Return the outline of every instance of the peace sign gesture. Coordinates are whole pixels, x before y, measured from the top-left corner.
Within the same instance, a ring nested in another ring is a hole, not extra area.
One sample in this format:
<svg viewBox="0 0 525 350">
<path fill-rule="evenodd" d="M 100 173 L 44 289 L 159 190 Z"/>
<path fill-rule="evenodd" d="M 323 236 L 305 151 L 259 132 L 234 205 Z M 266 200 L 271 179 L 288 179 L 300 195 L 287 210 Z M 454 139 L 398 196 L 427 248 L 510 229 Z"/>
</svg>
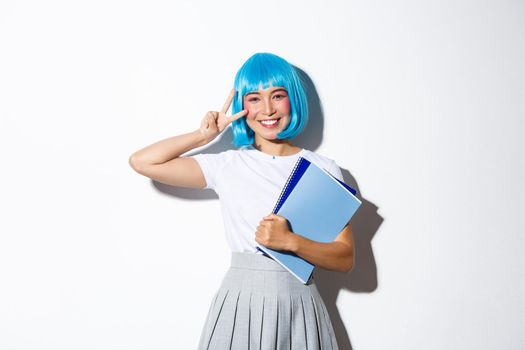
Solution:
<svg viewBox="0 0 525 350">
<path fill-rule="evenodd" d="M 227 116 L 226 114 L 232 102 L 236 92 L 235 89 L 232 89 L 229 95 L 220 112 L 212 111 L 207 112 L 201 123 L 199 131 L 203 134 L 206 144 L 210 142 L 214 139 L 232 122 L 246 115 L 249 112 L 245 109 L 231 116 Z"/>
</svg>

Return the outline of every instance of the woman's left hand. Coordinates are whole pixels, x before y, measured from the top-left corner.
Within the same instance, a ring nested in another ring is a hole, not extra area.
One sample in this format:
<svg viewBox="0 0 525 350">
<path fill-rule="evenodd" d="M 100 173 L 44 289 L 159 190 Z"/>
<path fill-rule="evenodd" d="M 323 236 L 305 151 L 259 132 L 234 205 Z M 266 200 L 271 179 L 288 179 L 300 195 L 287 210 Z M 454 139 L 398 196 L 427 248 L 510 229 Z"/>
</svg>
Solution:
<svg viewBox="0 0 525 350">
<path fill-rule="evenodd" d="M 268 248 L 278 250 L 290 250 L 290 246 L 294 233 L 290 231 L 287 219 L 282 216 L 271 214 L 263 218 L 257 228 L 255 238 L 256 242 Z"/>
</svg>

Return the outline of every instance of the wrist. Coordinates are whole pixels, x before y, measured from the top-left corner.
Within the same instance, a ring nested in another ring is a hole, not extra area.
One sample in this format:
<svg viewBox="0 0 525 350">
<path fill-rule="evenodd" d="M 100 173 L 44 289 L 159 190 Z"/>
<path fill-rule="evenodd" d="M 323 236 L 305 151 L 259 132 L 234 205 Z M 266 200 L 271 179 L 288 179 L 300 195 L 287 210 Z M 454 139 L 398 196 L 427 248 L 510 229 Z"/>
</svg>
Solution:
<svg viewBox="0 0 525 350">
<path fill-rule="evenodd" d="M 299 244 L 300 236 L 290 231 L 290 236 L 288 242 L 288 248 L 287 250 L 296 254 L 298 254 L 297 253 L 299 249 Z"/>
<path fill-rule="evenodd" d="M 198 147 L 206 145 L 208 142 L 202 130 L 198 129 L 194 131 L 193 134 L 197 141 Z"/>
</svg>

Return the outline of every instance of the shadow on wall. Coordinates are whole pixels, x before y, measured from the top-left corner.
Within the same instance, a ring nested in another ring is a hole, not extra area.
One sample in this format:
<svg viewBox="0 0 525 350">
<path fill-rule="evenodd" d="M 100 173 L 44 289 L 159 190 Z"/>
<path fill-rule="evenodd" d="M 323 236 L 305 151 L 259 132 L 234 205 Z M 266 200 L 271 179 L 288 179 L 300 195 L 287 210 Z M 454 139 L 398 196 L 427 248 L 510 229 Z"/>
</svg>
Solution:
<svg viewBox="0 0 525 350">
<path fill-rule="evenodd" d="M 363 198 L 355 179 L 346 169 L 341 168 L 345 182 L 357 190 L 357 195 L 363 203 L 351 221 L 355 247 L 355 262 L 353 270 L 347 274 L 320 269 L 316 269 L 313 276 L 319 291 L 325 303 L 331 319 L 340 350 L 353 350 L 348 333 L 340 315 L 351 313 L 353 310 L 338 310 L 336 303 L 339 292 L 344 289 L 356 292 L 373 292 L 377 287 L 377 270 L 371 244 L 372 239 L 384 220 L 377 212 L 377 206 Z M 324 125 L 324 118 L 319 97 L 313 83 L 306 73 L 296 67 L 307 91 L 310 115 L 307 129 L 294 140 L 294 144 L 314 152 L 321 145 Z M 154 186 L 161 192 L 183 199 L 194 200 L 210 200 L 218 198 L 213 190 L 203 190 L 170 186 L 153 181 Z M 231 127 L 228 127 L 213 143 L 208 145 L 205 149 L 198 152 L 189 152 L 183 156 L 188 156 L 198 153 L 218 153 L 235 148 L 231 143 L 232 137 Z"/>
</svg>

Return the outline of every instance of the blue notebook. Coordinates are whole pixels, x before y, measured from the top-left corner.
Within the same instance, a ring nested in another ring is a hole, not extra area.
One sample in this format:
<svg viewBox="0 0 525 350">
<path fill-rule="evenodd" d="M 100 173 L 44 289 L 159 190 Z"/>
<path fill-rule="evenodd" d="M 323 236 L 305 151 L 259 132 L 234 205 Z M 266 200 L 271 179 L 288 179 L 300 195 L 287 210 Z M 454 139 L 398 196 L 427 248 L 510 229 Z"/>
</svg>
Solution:
<svg viewBox="0 0 525 350">
<path fill-rule="evenodd" d="M 272 213 L 285 217 L 289 222 L 291 231 L 312 240 L 325 243 L 332 242 L 344 228 L 362 203 L 355 195 L 357 191 L 336 178 L 327 171 L 300 156 L 284 187 Z M 289 271 L 305 285 L 310 278 L 315 266 L 291 252 L 274 250 L 257 244 L 257 248 L 274 259 Z"/>
</svg>

